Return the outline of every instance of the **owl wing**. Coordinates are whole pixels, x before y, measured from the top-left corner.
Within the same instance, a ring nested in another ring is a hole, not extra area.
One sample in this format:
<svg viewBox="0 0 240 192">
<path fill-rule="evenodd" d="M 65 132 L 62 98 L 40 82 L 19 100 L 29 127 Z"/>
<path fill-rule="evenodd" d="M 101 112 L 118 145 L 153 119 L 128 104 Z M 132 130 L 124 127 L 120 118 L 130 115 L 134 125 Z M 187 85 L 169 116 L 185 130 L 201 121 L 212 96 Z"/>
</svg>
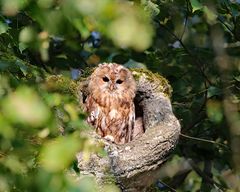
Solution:
<svg viewBox="0 0 240 192">
<path fill-rule="evenodd" d="M 130 109 L 130 111 L 128 121 L 128 137 L 126 138 L 127 142 L 131 141 L 133 138 L 133 133 L 135 118 L 135 108 L 134 103 L 132 103 Z"/>
<path fill-rule="evenodd" d="M 99 112 L 98 111 L 97 103 L 96 103 L 91 95 L 89 95 L 86 100 L 86 110 L 88 113 L 87 122 L 92 125 L 94 125 L 96 120 L 97 120 Z"/>
<path fill-rule="evenodd" d="M 101 127 L 102 125 L 103 120 L 103 116 L 102 112 L 101 107 L 94 99 L 91 95 L 89 95 L 86 100 L 86 109 L 88 113 L 87 122 L 94 127 L 95 127 L 96 131 L 99 135 L 104 136 L 104 127 Z"/>
</svg>

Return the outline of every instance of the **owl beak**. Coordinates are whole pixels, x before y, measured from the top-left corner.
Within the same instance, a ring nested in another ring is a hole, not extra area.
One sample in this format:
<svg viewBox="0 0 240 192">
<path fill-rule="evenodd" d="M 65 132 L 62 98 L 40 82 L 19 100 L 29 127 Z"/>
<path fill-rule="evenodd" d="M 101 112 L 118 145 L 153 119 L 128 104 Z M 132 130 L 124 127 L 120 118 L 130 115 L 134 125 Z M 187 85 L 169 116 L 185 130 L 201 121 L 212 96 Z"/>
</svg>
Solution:
<svg viewBox="0 0 240 192">
<path fill-rule="evenodd" d="M 111 92 L 112 91 L 115 89 L 115 85 L 114 84 L 110 84 L 109 88 Z"/>
</svg>

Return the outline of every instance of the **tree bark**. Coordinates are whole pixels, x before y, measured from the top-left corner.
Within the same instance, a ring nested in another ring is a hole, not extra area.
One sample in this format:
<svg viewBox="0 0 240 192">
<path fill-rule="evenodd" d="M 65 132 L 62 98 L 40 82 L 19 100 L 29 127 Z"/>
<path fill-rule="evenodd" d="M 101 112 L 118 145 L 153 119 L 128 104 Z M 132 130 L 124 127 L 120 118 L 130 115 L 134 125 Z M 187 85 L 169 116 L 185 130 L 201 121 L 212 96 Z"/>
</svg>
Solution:
<svg viewBox="0 0 240 192">
<path fill-rule="evenodd" d="M 108 155 L 104 157 L 101 157 L 96 154 L 92 154 L 88 162 L 83 161 L 81 153 L 77 155 L 78 161 L 78 165 L 82 174 L 88 174 L 95 175 L 97 179 L 100 183 L 104 183 L 111 176 L 119 187 L 124 191 L 144 191 L 158 179 L 158 174 L 161 164 L 168 159 L 170 152 L 176 147 L 180 132 L 180 126 L 179 122 L 172 112 L 172 108 L 170 100 L 171 88 L 166 79 L 158 75 L 152 73 L 147 70 L 142 70 L 136 69 L 132 71 L 137 83 L 137 94 L 134 102 L 142 109 L 143 114 L 143 122 L 145 129 L 145 133 L 128 143 L 121 145 L 117 145 L 106 141 L 91 133 L 96 142 L 103 142 Z M 84 102 L 83 98 L 88 94 L 86 89 L 87 85 L 87 80 L 80 83 L 81 102 Z"/>
</svg>

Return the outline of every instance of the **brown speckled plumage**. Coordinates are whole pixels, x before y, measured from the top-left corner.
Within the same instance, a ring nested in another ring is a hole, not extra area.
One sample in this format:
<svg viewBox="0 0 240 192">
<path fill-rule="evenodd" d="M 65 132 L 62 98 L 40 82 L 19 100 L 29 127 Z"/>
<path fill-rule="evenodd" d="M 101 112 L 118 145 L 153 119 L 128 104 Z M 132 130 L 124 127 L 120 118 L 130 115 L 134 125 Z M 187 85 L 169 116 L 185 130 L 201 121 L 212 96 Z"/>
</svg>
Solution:
<svg viewBox="0 0 240 192">
<path fill-rule="evenodd" d="M 126 68 L 120 65 L 113 63 L 103 63 L 98 66 L 95 70 L 90 77 L 90 81 L 88 86 L 89 94 L 86 100 L 86 108 L 89 115 L 87 121 L 96 128 L 96 132 L 103 137 L 109 139 L 118 144 L 126 143 L 132 140 L 135 117 L 135 109 L 133 100 L 135 96 L 136 88 L 136 84 L 134 79 L 130 71 Z"/>
</svg>

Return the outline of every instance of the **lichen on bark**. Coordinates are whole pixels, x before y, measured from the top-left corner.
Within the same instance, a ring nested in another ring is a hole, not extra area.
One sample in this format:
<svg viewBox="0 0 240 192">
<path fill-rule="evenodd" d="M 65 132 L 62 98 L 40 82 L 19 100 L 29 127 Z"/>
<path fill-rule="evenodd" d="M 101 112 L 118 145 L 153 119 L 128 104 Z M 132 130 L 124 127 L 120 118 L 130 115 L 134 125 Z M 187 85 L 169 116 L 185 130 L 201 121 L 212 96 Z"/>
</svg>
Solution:
<svg viewBox="0 0 240 192">
<path fill-rule="evenodd" d="M 78 84 L 77 82 L 72 80 L 68 78 L 63 76 L 64 75 L 51 75 L 46 77 L 46 82 L 45 80 L 44 86 L 47 90 L 55 92 L 53 91 L 56 91 L 62 93 L 69 93 L 76 97 L 78 97 L 78 91 L 77 93 L 78 88 Z"/>
</svg>

